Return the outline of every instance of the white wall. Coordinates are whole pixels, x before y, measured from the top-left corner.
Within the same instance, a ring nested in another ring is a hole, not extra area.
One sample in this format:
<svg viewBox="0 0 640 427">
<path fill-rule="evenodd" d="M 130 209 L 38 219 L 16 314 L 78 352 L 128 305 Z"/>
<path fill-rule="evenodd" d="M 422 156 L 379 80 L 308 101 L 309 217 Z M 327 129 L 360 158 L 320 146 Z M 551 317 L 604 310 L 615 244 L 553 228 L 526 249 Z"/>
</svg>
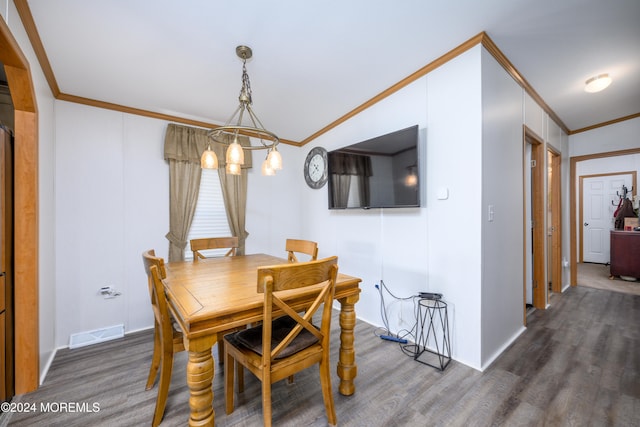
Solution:
<svg viewBox="0 0 640 427">
<path fill-rule="evenodd" d="M 636 118 L 572 135 L 569 136 L 569 142 L 570 156 L 573 157 L 598 153 L 618 151 L 628 149 L 636 149 L 640 148 L 640 141 L 638 137 L 640 134 L 640 117 Z"/>
<path fill-rule="evenodd" d="M 640 176 L 640 154 L 630 154 L 626 155 L 616 156 L 610 157 L 598 158 L 581 161 L 576 163 L 576 175 L 578 179 L 582 175 L 609 174 L 624 172 L 636 171 Z"/>
<path fill-rule="evenodd" d="M 379 294 L 374 286 L 382 281 L 397 297 L 409 297 L 421 291 L 442 292 L 449 305 L 453 354 L 456 360 L 480 368 L 480 179 L 481 129 L 480 48 L 470 51 L 408 86 L 320 137 L 302 151 L 296 181 L 301 188 L 300 213 L 303 219 L 303 237 L 319 241 L 320 256 L 335 254 L 339 255 L 341 271 L 363 278 L 362 291 L 356 311 L 358 317 L 375 325 L 382 325 Z M 307 152 L 316 145 L 331 150 L 409 126 L 419 124 L 421 139 L 421 181 L 423 193 L 422 208 L 329 211 L 327 189 L 313 190 L 306 187 L 302 174 L 302 163 Z M 414 321 L 413 302 L 400 303 L 385 295 L 392 333 L 410 328 Z M 438 189 L 448 189 L 448 200 L 437 200 Z M 260 193 L 264 199 L 256 204 L 265 206 L 272 194 Z"/>
<path fill-rule="evenodd" d="M 12 34 L 29 63 L 31 75 L 35 92 L 38 112 L 38 140 L 39 144 L 38 175 L 39 198 L 38 203 L 39 227 L 39 289 L 39 303 L 38 307 L 40 336 L 39 343 L 39 358 L 41 381 L 52 360 L 55 349 L 55 286 L 54 273 L 55 269 L 54 232 L 55 205 L 54 198 L 54 164 L 51 160 L 54 155 L 54 141 L 53 137 L 54 119 L 54 99 L 41 69 L 18 14 L 13 1 L 3 0 L 0 3 L 0 13 L 10 29 Z"/>
<path fill-rule="evenodd" d="M 481 223 L 482 237 L 482 361 L 482 366 L 489 365 L 523 330 L 523 271 L 524 267 L 523 252 L 524 243 L 523 220 L 524 215 L 523 200 L 523 171 L 522 116 L 523 90 L 504 70 L 487 51 L 482 49 L 482 190 Z"/>
<path fill-rule="evenodd" d="M 167 257 L 168 243 L 165 237 L 169 226 L 169 179 L 168 164 L 163 158 L 164 137 L 168 122 L 61 101 L 56 101 L 56 244 L 57 262 L 55 299 L 58 307 L 74 307 L 73 310 L 59 310 L 56 319 L 56 346 L 67 346 L 71 334 L 124 323 L 126 333 L 153 325 L 141 255 L 144 250 L 153 248 L 159 256 Z M 263 252 L 284 255 L 284 239 L 304 235 L 299 193 L 304 182 L 302 175 L 303 151 L 296 147 L 280 146 L 285 168 L 274 177 L 262 177 L 258 166 L 249 173 L 247 228 L 250 234 L 247 240 L 247 253 Z M 123 294 L 115 299 L 105 299 L 98 295 L 99 287 L 112 285 Z M 254 162 L 260 166 L 262 159 L 254 153 Z"/>
<path fill-rule="evenodd" d="M 427 204 L 428 224 L 428 274 L 431 288 L 442 293 L 449 304 L 452 345 L 456 360 L 476 368 L 481 369 L 481 290 L 482 160 L 482 114 L 481 47 L 476 47 L 434 71 L 428 75 Z M 447 190 L 450 197 L 444 200 L 437 199 L 438 191 Z"/>
<path fill-rule="evenodd" d="M 246 241 L 246 253 L 266 253 L 285 256 L 285 239 L 290 238 L 308 238 L 308 232 L 303 225 L 312 208 L 301 205 L 302 193 L 304 189 L 303 164 L 306 151 L 297 147 L 281 144 L 278 149 L 281 153 L 283 160 L 283 169 L 274 176 L 268 177 L 262 177 L 260 167 L 264 158 L 259 150 L 253 154 L 254 168 L 249 172 L 248 181 L 248 187 L 246 229 L 249 235 Z M 324 248 L 320 247 L 320 256 L 323 256 Z"/>
<path fill-rule="evenodd" d="M 297 180 L 302 186 L 302 197 L 300 201 L 305 237 L 319 242 L 319 256 L 338 255 L 341 271 L 362 278 L 360 302 L 356 305 L 356 316 L 370 323 L 381 326 L 379 294 L 374 286 L 382 280 L 392 292 L 401 297 L 408 297 L 420 291 L 433 291 L 428 282 L 427 231 L 428 225 L 426 208 L 375 209 L 367 210 L 328 210 L 328 195 L 326 186 L 316 191 L 305 186 L 301 168 Z M 429 156 L 429 143 L 424 144 L 427 131 L 426 78 L 415 82 L 320 137 L 302 150 L 303 154 L 300 159 L 300 169 L 307 153 L 316 145 L 331 150 L 417 124 L 420 130 L 422 185 L 429 184 L 429 166 L 425 161 Z M 391 302 L 389 309 L 393 332 L 413 324 L 413 306 L 410 302 L 405 306 Z"/>
<path fill-rule="evenodd" d="M 62 101 L 56 101 L 56 157 L 55 193 L 56 205 L 56 304 L 59 309 L 56 318 L 56 346 L 67 346 L 71 334 L 124 323 L 126 332 L 152 326 L 153 320 L 141 257 L 142 251 L 154 248 L 159 256 L 167 257 L 168 244 L 164 236 L 168 231 L 168 167 L 162 156 L 166 122 Z M 105 299 L 98 294 L 99 288 L 108 285 L 114 287 L 123 294 L 115 299 Z"/>
</svg>

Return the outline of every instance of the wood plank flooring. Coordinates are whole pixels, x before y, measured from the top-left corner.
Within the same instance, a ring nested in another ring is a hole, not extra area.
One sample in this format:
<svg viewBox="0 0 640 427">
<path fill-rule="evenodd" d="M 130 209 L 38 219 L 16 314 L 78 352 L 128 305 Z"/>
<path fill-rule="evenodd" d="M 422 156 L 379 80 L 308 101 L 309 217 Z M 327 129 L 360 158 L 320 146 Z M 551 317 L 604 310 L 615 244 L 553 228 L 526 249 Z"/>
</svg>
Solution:
<svg viewBox="0 0 640 427">
<path fill-rule="evenodd" d="M 416 362 L 402 352 L 398 344 L 381 340 L 374 336 L 374 327 L 362 322 L 356 324 L 356 355 L 358 370 L 355 395 L 348 397 L 338 394 L 335 370 L 333 388 L 339 426 L 639 426 L 640 422 L 640 296 L 577 286 L 553 297 L 551 309 L 531 313 L 527 331 L 489 368 L 482 373 L 452 361 L 444 372 Z M 15 402 L 37 404 L 36 413 L 1 414 L 0 426 L 142 426 L 151 423 L 157 389 L 144 391 L 152 348 L 152 331 L 130 334 L 122 339 L 85 348 L 58 351 L 45 382 L 38 391 L 15 398 Z M 273 421 L 276 426 L 323 426 L 327 424 L 320 391 L 317 368 L 296 375 L 294 385 L 283 381 L 273 386 Z M 214 407 L 217 426 L 258 426 L 263 424 L 259 382 L 247 375 L 245 392 L 237 399 L 235 413 L 225 415 L 222 370 L 217 364 L 214 385 Z M 169 397 L 162 426 L 184 426 L 188 418 L 188 391 L 185 378 L 186 353 L 180 353 L 176 358 Z M 55 402 L 98 403 L 100 412 L 40 412 L 40 405 Z M 338 331 L 332 337 L 332 366 L 337 362 Z"/>
</svg>

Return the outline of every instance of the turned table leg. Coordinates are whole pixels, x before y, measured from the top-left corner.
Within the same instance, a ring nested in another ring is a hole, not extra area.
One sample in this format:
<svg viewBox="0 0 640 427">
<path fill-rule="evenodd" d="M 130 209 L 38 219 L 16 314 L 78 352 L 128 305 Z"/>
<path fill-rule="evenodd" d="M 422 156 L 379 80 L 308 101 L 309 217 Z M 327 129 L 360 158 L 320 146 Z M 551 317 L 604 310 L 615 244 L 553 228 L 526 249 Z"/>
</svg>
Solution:
<svg viewBox="0 0 640 427">
<path fill-rule="evenodd" d="M 348 396 L 353 394 L 355 390 L 354 380 L 357 374 L 357 366 L 355 362 L 354 335 L 354 329 L 356 322 L 356 318 L 354 306 L 359 299 L 359 295 L 354 295 L 339 299 L 341 306 L 341 310 L 339 319 L 341 328 L 340 339 L 339 361 L 337 367 L 337 373 L 340 378 L 339 391 L 342 395 Z"/>
<path fill-rule="evenodd" d="M 190 350 L 187 366 L 187 383 L 190 390 L 189 405 L 191 411 L 189 421 L 189 426 L 194 427 L 209 426 L 214 427 L 214 421 L 212 381 L 214 373 L 214 369 L 211 348 L 203 351 L 196 351 Z"/>
</svg>

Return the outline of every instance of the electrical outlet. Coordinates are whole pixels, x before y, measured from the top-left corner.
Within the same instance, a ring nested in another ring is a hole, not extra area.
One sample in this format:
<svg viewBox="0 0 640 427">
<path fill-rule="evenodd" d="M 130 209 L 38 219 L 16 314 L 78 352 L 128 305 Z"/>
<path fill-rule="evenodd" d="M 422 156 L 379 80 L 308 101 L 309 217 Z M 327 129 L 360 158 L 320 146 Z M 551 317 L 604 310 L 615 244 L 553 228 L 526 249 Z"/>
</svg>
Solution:
<svg viewBox="0 0 640 427">
<path fill-rule="evenodd" d="M 103 296 L 104 299 L 112 299 L 122 294 L 118 291 L 114 288 L 110 286 L 103 286 L 105 287 L 101 287 L 98 293 Z"/>
</svg>

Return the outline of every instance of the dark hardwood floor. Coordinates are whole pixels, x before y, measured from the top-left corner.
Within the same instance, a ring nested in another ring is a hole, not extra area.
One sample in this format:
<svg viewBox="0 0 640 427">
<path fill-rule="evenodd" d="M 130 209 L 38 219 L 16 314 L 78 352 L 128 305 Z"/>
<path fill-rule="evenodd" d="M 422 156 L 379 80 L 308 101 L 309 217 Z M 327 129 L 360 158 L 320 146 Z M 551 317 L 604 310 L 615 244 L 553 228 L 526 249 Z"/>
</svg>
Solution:
<svg viewBox="0 0 640 427">
<path fill-rule="evenodd" d="M 337 393 L 337 376 L 334 369 L 334 392 L 338 424 L 345 426 L 640 426 L 640 296 L 578 286 L 555 296 L 548 311 L 537 310 L 530 315 L 528 329 L 493 365 L 481 373 L 454 361 L 442 372 L 414 361 L 403 353 L 398 345 L 375 337 L 373 327 L 361 321 L 356 325 L 357 391 L 351 398 Z M 80 349 L 58 351 L 44 384 L 37 392 L 17 397 L 13 402 L 34 405 L 37 411 L 29 413 L 1 414 L 0 425 L 19 426 L 139 426 L 151 423 L 157 389 L 144 391 L 152 348 L 152 331 L 130 334 L 122 339 Z M 283 381 L 273 386 L 273 421 L 276 426 L 323 426 L 327 424 L 316 367 L 297 375 L 293 385 Z M 217 364 L 214 385 L 214 406 L 217 426 L 255 426 L 263 424 L 259 382 L 247 375 L 245 393 L 237 399 L 235 413 L 225 415 L 222 370 Z M 163 426 L 186 426 L 189 410 L 185 375 L 186 353 L 177 355 Z M 69 402 L 100 406 L 97 412 L 41 412 L 41 405 Z M 337 362 L 338 337 L 337 328 L 333 338 L 332 365 Z"/>
</svg>

